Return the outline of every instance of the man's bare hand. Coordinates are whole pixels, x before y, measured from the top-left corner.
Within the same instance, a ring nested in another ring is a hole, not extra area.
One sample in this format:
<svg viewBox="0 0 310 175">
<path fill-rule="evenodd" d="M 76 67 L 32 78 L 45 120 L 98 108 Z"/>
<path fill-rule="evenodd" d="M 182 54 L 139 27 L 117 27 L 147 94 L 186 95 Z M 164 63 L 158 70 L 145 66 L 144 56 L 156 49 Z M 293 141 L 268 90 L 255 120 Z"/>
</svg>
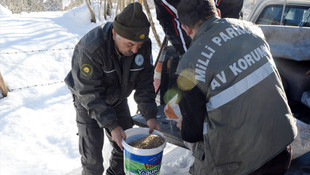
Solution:
<svg viewBox="0 0 310 175">
<path fill-rule="evenodd" d="M 112 139 L 112 140 L 116 142 L 121 149 L 122 150 L 123 150 L 122 141 L 123 138 L 125 140 L 126 139 L 126 135 L 123 129 L 119 126 L 117 127 L 111 131 Z"/>
<path fill-rule="evenodd" d="M 153 129 L 160 130 L 160 126 L 157 120 L 155 119 L 149 119 L 147 122 L 147 124 L 150 129 L 149 133 L 151 133 L 155 130 Z"/>
</svg>

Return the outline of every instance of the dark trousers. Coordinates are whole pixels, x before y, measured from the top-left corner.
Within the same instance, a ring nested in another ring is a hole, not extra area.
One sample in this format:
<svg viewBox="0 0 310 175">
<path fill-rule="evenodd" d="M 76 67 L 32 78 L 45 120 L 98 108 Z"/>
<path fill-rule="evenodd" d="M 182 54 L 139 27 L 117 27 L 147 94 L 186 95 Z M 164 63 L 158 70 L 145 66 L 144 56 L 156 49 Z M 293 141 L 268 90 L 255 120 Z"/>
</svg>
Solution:
<svg viewBox="0 0 310 175">
<path fill-rule="evenodd" d="M 289 169 L 291 162 L 292 156 L 291 145 L 288 146 L 288 147 L 275 157 L 266 163 L 261 167 L 255 171 L 250 174 L 251 175 L 284 175 L 287 170 Z"/>
<path fill-rule="evenodd" d="M 83 169 L 82 171 L 82 175 L 102 175 L 104 171 L 103 162 L 102 152 L 104 141 L 104 129 L 100 128 L 96 121 L 90 117 L 84 107 L 82 107 L 78 99 L 74 99 L 74 104 L 76 111 L 76 119 L 78 128 L 79 142 L 79 150 L 81 157 L 81 161 Z M 107 175 L 124 175 L 123 157 L 123 153 L 116 143 L 112 140 L 110 131 L 106 129 L 106 134 L 113 148 L 111 154 L 110 160 L 110 165 L 106 172 Z M 125 130 L 132 127 L 133 124 L 128 105 L 126 100 L 122 102 L 122 103 L 115 107 L 116 114 L 119 125 Z"/>
</svg>

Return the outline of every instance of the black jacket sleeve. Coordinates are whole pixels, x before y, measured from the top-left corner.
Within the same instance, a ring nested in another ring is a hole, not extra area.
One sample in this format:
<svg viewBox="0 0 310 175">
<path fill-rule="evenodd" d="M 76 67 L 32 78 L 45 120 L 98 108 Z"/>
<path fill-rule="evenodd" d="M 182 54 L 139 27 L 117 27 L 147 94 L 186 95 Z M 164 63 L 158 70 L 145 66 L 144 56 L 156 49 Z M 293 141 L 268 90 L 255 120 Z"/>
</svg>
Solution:
<svg viewBox="0 0 310 175">
<path fill-rule="evenodd" d="M 206 102 L 204 94 L 201 92 L 197 86 L 196 85 L 193 89 L 186 91 L 181 91 L 182 96 L 180 100 L 179 105 L 183 118 L 181 131 L 181 135 L 183 140 L 189 142 L 195 142 L 203 140 L 203 126 L 205 115 L 207 115 L 206 110 Z"/>
<path fill-rule="evenodd" d="M 116 114 L 112 106 L 106 103 L 106 96 L 104 95 L 106 90 L 104 83 L 103 85 L 102 77 L 104 74 L 100 67 L 100 63 L 96 63 L 94 59 L 90 59 L 86 52 L 76 55 L 80 61 L 75 67 L 76 72 L 73 76 L 75 86 L 75 93 L 81 102 L 81 105 L 89 111 L 89 116 L 97 121 L 100 127 L 106 128 L 113 129 L 117 126 L 116 118 Z M 91 75 L 85 76 L 85 73 L 82 72 L 85 65 L 87 65 L 90 67 Z"/>
<path fill-rule="evenodd" d="M 164 32 L 168 39 L 175 48 L 179 53 L 181 56 L 187 50 L 191 42 L 191 39 L 181 27 L 181 24 L 177 16 L 177 12 L 176 8 L 180 0 L 172 0 L 166 1 L 158 0 L 154 0 L 154 2 L 156 9 L 157 19 L 162 27 Z"/>
<path fill-rule="evenodd" d="M 154 85 L 153 83 L 154 79 L 153 80 L 154 74 L 154 67 L 152 63 L 151 50 L 151 42 L 149 42 L 148 45 L 150 46 L 146 47 L 145 55 L 146 55 L 144 63 L 144 68 L 137 79 L 137 82 L 135 87 L 135 91 L 134 98 L 136 102 L 138 105 L 138 109 L 141 113 L 141 114 L 146 120 L 146 121 L 152 118 L 156 118 L 156 116 L 158 111 L 157 106 L 155 102 L 155 97 L 156 97 Z"/>
<path fill-rule="evenodd" d="M 106 95 L 106 86 L 104 81 L 102 81 L 105 74 L 101 68 L 102 64 L 100 57 L 94 52 L 98 47 L 102 46 L 103 42 L 100 38 L 101 38 L 102 29 L 98 27 L 90 32 L 82 38 L 75 48 L 72 59 L 72 69 L 69 73 L 65 79 L 65 81 L 71 91 L 79 100 L 82 106 L 88 111 L 88 115 L 92 118 L 96 120 L 99 126 L 105 128 L 114 129 L 118 124 L 116 118 L 116 114 L 112 106 L 106 103 L 107 96 Z"/>
</svg>

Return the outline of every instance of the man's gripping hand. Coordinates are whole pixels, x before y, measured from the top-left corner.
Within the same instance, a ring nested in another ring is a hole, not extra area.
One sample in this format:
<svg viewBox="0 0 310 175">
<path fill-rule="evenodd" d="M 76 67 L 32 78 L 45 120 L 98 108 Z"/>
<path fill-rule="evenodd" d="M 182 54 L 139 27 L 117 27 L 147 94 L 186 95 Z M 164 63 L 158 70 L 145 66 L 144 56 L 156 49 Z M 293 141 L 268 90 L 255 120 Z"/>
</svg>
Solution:
<svg viewBox="0 0 310 175">
<path fill-rule="evenodd" d="M 155 130 L 153 129 L 160 130 L 160 126 L 157 120 L 158 119 L 151 118 L 153 119 L 149 119 L 147 122 L 147 124 L 150 129 L 149 133 L 151 133 Z"/>
<path fill-rule="evenodd" d="M 112 139 L 114 141 L 117 143 L 121 150 L 123 150 L 122 142 L 122 138 L 124 140 L 126 139 L 126 135 L 123 129 L 119 126 L 117 127 L 111 131 Z"/>
</svg>

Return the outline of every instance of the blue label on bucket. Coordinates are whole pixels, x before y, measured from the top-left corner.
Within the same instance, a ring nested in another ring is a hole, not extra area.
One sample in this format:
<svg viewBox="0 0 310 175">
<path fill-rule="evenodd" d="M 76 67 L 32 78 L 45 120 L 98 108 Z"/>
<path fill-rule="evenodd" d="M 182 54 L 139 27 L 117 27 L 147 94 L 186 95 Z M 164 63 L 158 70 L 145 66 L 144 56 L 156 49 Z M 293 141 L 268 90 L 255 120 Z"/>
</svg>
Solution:
<svg viewBox="0 0 310 175">
<path fill-rule="evenodd" d="M 162 158 L 162 154 L 163 152 L 150 156 L 142 156 L 133 154 L 129 152 L 125 149 L 124 151 L 125 159 L 124 158 L 125 164 L 125 170 L 126 174 L 131 175 L 155 175 L 159 174 L 161 163 Z"/>
<path fill-rule="evenodd" d="M 141 163 L 146 163 L 146 162 L 153 165 L 156 165 L 160 163 L 162 158 L 162 152 L 159 153 L 155 155 L 147 156 L 143 156 L 137 155 L 130 153 L 129 152 L 125 150 L 124 153 L 125 151 L 125 156 L 134 161 Z"/>
</svg>

